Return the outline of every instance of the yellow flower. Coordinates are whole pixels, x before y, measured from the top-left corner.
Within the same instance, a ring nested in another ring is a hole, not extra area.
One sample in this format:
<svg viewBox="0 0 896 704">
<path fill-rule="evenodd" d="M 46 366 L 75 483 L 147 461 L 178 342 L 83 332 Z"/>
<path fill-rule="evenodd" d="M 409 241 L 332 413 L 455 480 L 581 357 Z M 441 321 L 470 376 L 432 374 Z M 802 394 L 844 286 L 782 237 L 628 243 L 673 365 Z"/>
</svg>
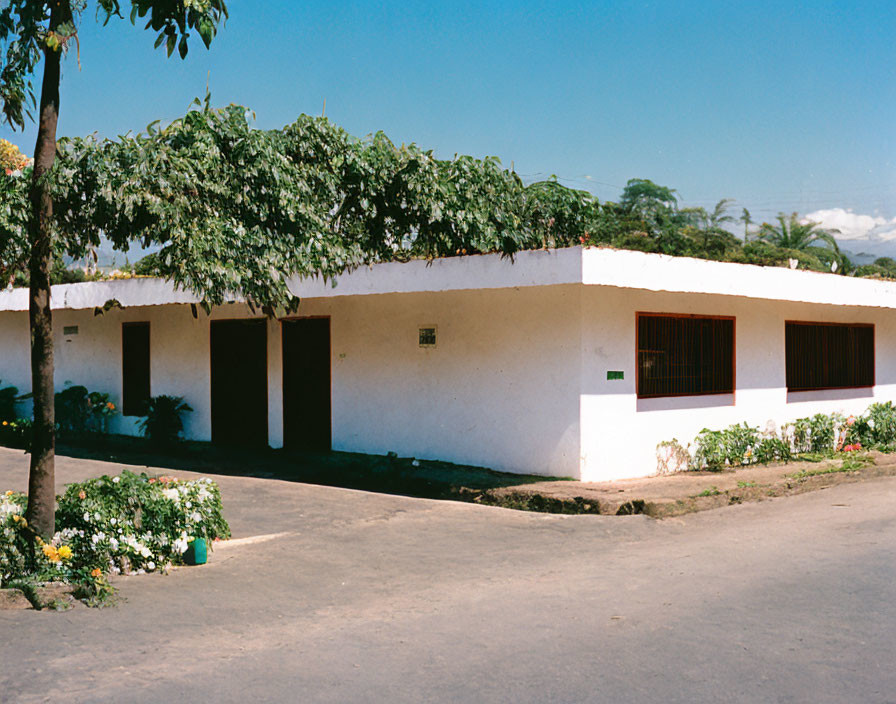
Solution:
<svg viewBox="0 0 896 704">
<path fill-rule="evenodd" d="M 78 495 L 81 500 L 82 498 L 82 500 L 86 498 L 86 492 L 82 490 L 81 490 Z"/>
<path fill-rule="evenodd" d="M 14 492 L 11 490 L 9 490 L 5 492 L 6 497 L 7 496 L 12 496 Z"/>
<path fill-rule="evenodd" d="M 95 568 L 90 573 L 92 577 L 97 578 L 101 577 L 102 576 L 102 572 L 99 568 Z"/>
<path fill-rule="evenodd" d="M 55 546 L 49 545 L 45 545 L 43 548 L 43 553 L 49 560 L 53 562 L 57 562 L 61 559 Z"/>
<path fill-rule="evenodd" d="M 7 426 L 9 424 L 8 421 L 3 421 L 2 424 L 3 426 Z"/>
<path fill-rule="evenodd" d="M 70 546 L 63 545 L 58 548 L 57 552 L 60 559 L 65 560 L 72 558 L 72 552 Z"/>
</svg>

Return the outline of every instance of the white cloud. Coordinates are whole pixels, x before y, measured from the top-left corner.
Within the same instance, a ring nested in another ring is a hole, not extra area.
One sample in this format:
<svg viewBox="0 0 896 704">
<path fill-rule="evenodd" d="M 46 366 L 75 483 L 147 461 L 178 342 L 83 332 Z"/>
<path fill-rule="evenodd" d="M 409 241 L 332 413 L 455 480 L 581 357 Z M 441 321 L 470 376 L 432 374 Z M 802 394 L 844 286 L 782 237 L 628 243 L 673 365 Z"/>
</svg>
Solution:
<svg viewBox="0 0 896 704">
<path fill-rule="evenodd" d="M 847 209 L 839 208 L 832 208 L 814 211 L 805 215 L 803 222 L 811 221 L 819 223 L 823 228 L 839 230 L 840 234 L 836 236 L 838 240 L 854 240 L 883 241 L 896 240 L 896 217 L 889 220 L 883 217 L 857 213 Z"/>
</svg>

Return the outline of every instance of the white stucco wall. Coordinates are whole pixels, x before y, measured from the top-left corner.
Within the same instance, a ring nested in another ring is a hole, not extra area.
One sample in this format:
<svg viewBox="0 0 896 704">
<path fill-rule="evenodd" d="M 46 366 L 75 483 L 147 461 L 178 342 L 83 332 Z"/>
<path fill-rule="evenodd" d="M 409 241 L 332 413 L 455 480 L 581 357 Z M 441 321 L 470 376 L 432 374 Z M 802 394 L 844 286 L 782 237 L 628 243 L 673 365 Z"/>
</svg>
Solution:
<svg viewBox="0 0 896 704">
<path fill-rule="evenodd" d="M 742 421 L 764 428 L 771 419 L 776 425 L 819 412 L 859 413 L 874 401 L 896 399 L 896 310 L 747 299 L 743 297 L 625 290 L 619 288 L 586 286 L 582 298 L 582 478 L 590 481 L 647 475 L 656 470 L 656 443 L 675 438 L 687 445 L 703 428 L 720 429 Z M 731 395 L 641 399 L 636 398 L 636 312 L 674 313 L 735 316 L 736 320 L 736 393 Z M 785 320 L 875 323 L 876 384 L 875 388 L 787 394 L 785 371 Z M 607 381 L 607 370 L 624 370 L 625 380 Z"/>
<path fill-rule="evenodd" d="M 209 440 L 211 436 L 209 344 L 210 320 L 247 317 L 251 314 L 243 304 L 234 304 L 215 309 L 210 317 L 201 312 L 194 319 L 189 305 L 142 306 L 111 310 L 100 316 L 95 316 L 92 310 L 58 310 L 54 312 L 55 384 L 57 392 L 69 385 L 82 385 L 93 391 L 109 393 L 120 410 L 122 389 L 121 324 L 127 322 L 150 322 L 150 379 L 152 396 L 165 394 L 184 397 L 195 411 L 185 415 L 185 435 L 192 439 Z M 22 394 L 30 389 L 29 333 L 27 313 L 1 313 L 0 318 L 0 379 L 3 385 L 17 386 Z M 280 374 L 277 353 L 271 360 L 270 349 L 279 350 L 279 328 L 276 321 L 268 321 L 269 375 L 268 395 L 279 401 Z M 137 418 L 115 414 L 110 423 L 110 433 L 138 434 Z M 78 325 L 78 335 L 64 335 L 64 328 Z M 28 412 L 28 405 L 23 405 L 22 412 Z M 283 434 L 278 429 L 275 438 Z"/>
<path fill-rule="evenodd" d="M 825 411 L 861 412 L 872 402 L 896 397 L 896 284 L 811 273 L 664 257 L 633 252 L 572 248 L 559 251 L 522 253 L 514 264 L 495 255 L 379 266 L 345 275 L 335 289 L 318 281 L 294 283 L 303 300 L 298 315 L 331 317 L 332 438 L 334 450 L 398 454 L 487 466 L 498 469 L 596 480 L 647 475 L 655 471 L 657 442 L 675 438 L 687 444 L 704 427 L 720 428 L 741 421 L 763 426 Z M 151 323 L 151 393 L 181 395 L 196 409 L 187 419 L 187 437 L 210 440 L 209 316 L 192 317 L 189 296 L 160 281 L 141 279 L 54 287 L 57 390 L 69 382 L 111 393 L 117 405 L 121 402 L 121 323 L 145 320 Z M 635 312 L 731 315 L 736 318 L 736 394 L 638 401 L 635 391 Z M 784 320 L 875 323 L 876 383 L 875 389 L 787 394 L 785 385 Z M 27 298 L 22 291 L 0 291 L 0 384 L 30 389 Z M 282 372 L 280 323 L 268 320 L 268 420 L 270 445 L 282 446 Z M 211 320 L 251 316 L 244 304 L 234 303 L 214 309 Z M 438 327 L 438 346 L 420 349 L 416 332 L 423 325 Z M 114 297 L 127 307 L 94 317 L 93 308 Z M 115 417 L 112 432 L 135 433 L 135 419 Z M 607 371 L 624 371 L 625 379 L 607 381 Z M 64 336 L 64 326 L 79 325 L 78 336 Z"/>
<path fill-rule="evenodd" d="M 305 301 L 300 312 L 308 315 L 331 314 L 332 355 L 333 447 L 339 450 L 381 453 L 392 451 L 405 455 L 487 466 L 499 470 L 576 477 L 579 464 L 579 416 L 578 412 L 580 349 L 578 311 L 581 286 L 384 295 Z M 437 347 L 429 349 L 418 346 L 418 328 L 437 326 Z"/>
<path fill-rule="evenodd" d="M 331 316 L 331 376 L 333 449 L 377 453 L 395 451 L 402 455 L 488 466 L 500 470 L 576 477 L 579 465 L 578 371 L 580 366 L 579 309 L 580 285 L 482 291 L 393 294 L 306 299 L 301 304 L 299 316 Z M 189 305 L 136 306 L 94 317 L 93 310 L 57 310 L 54 315 L 57 391 L 72 383 L 112 394 L 115 404 L 121 405 L 121 323 L 141 321 L 150 322 L 151 393 L 183 396 L 195 411 L 187 416 L 186 437 L 205 441 L 211 438 L 209 346 L 210 320 L 247 317 L 251 313 L 241 304 L 230 304 L 194 319 Z M 25 391 L 30 388 L 27 313 L 0 313 L 0 379 Z M 268 320 L 268 420 L 270 445 L 282 446 L 282 375 L 280 323 Z M 439 337 L 435 348 L 419 348 L 418 328 L 425 325 L 436 325 Z M 136 419 L 115 415 L 110 427 L 112 433 L 137 434 Z M 63 328 L 77 324 L 78 335 L 64 336 Z"/>
</svg>

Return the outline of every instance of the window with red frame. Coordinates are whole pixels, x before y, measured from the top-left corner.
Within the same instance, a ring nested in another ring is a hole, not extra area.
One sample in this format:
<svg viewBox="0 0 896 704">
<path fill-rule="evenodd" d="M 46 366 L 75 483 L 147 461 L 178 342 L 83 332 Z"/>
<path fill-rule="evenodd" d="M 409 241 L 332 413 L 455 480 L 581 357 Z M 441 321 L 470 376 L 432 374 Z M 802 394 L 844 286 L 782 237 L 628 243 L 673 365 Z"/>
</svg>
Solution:
<svg viewBox="0 0 896 704">
<path fill-rule="evenodd" d="M 650 314 L 639 314 L 637 318 L 638 364 L 637 392 L 640 398 L 731 393 L 734 389 L 735 331 L 734 317 L 683 316 Z"/>
<path fill-rule="evenodd" d="M 786 382 L 788 391 L 796 391 L 869 387 L 874 385 L 875 358 L 874 349 L 874 326 L 867 324 L 838 324 L 789 321 L 785 323 L 786 351 Z"/>
</svg>

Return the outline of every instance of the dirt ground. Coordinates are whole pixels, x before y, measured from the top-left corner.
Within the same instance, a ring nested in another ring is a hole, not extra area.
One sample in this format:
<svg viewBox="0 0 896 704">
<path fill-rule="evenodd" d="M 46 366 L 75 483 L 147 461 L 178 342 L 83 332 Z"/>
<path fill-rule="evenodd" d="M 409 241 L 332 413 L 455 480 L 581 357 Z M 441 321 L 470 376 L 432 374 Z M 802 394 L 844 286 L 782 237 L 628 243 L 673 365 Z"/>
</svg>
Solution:
<svg viewBox="0 0 896 704">
<path fill-rule="evenodd" d="M 688 472 L 671 475 L 593 483 L 573 481 L 554 481 L 491 489 L 476 498 L 477 502 L 508 507 L 563 513 L 592 513 L 621 515 L 640 513 L 659 518 L 675 516 L 702 510 L 825 489 L 836 485 L 896 475 L 896 455 L 871 452 L 853 458 L 824 460 L 817 462 L 804 461 L 747 467 L 721 472 Z M 854 469 L 847 468 L 859 464 L 865 465 Z M 843 461 L 850 462 L 844 470 Z"/>
</svg>

